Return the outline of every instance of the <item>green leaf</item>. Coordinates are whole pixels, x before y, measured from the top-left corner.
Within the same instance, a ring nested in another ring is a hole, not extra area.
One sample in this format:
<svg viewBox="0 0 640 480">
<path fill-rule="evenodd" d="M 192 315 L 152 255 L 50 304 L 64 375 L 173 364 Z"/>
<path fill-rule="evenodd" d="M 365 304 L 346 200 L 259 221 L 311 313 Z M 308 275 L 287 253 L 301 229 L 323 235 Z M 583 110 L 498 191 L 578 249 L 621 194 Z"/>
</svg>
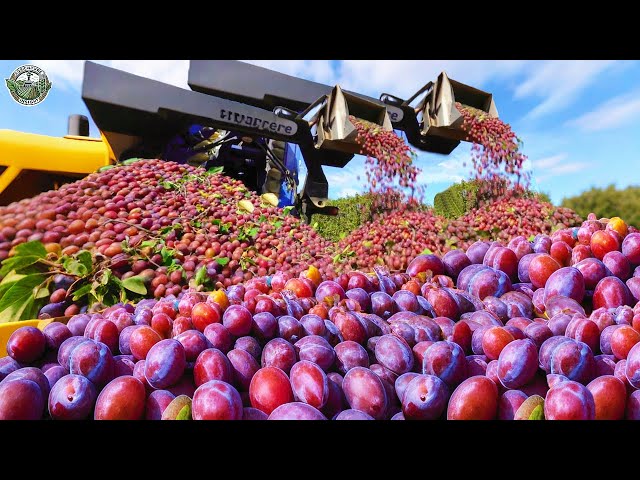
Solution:
<svg viewBox="0 0 640 480">
<path fill-rule="evenodd" d="M 86 284 L 75 291 L 73 295 L 73 301 L 76 301 L 91 292 L 92 288 L 92 284 Z"/>
<path fill-rule="evenodd" d="M 221 258 L 216 259 L 216 261 L 219 265 L 224 266 L 226 266 L 229 262 L 230 261 L 229 258 L 225 257 L 221 257 Z"/>
<path fill-rule="evenodd" d="M 18 281 L 26 276 L 25 274 L 18 274 L 13 270 L 6 275 L 0 283 L 0 298 L 2 298 L 7 291 Z"/>
<path fill-rule="evenodd" d="M 46 278 L 46 275 L 37 273 L 25 276 L 13 284 L 0 299 L 0 323 L 29 319 L 28 316 L 32 315 L 33 310 L 43 304 L 45 300 L 42 296 L 36 300 L 36 296 L 41 295 L 40 286 Z"/>
<path fill-rule="evenodd" d="M 144 282 L 144 278 L 141 276 L 133 276 L 122 280 L 122 287 L 130 291 L 140 295 L 146 295 L 147 289 Z"/>
<path fill-rule="evenodd" d="M 529 420 L 543 420 L 545 419 L 543 405 L 537 405 L 532 412 L 529 417 Z"/>
<path fill-rule="evenodd" d="M 140 246 L 141 249 L 149 247 L 151 248 L 155 248 L 157 244 L 157 241 L 155 240 L 146 240 L 141 243 Z"/>
<path fill-rule="evenodd" d="M 42 243 L 38 241 L 32 241 L 17 245 L 15 255 L 2 261 L 2 267 L 0 270 L 0 277 L 3 277 L 13 270 L 18 271 L 36 263 L 41 259 L 46 258 L 47 253 Z"/>
<path fill-rule="evenodd" d="M 255 237 L 259 232 L 259 228 L 255 227 L 254 227 L 247 232 L 247 236 L 251 237 Z"/>
<path fill-rule="evenodd" d="M 219 167 L 214 167 L 208 170 L 207 170 L 206 174 L 209 175 L 213 175 L 220 174 L 223 172 L 224 168 L 223 166 L 217 166 Z"/>
<path fill-rule="evenodd" d="M 38 288 L 34 296 L 34 301 L 27 306 L 24 311 L 22 315 L 24 319 L 36 319 L 40 309 L 49 301 L 47 301 L 50 295 L 49 289 L 45 288 Z"/>
<path fill-rule="evenodd" d="M 529 242 L 533 242 L 535 240 L 535 236 L 533 235 L 531 235 L 528 239 Z"/>
<path fill-rule="evenodd" d="M 40 260 L 37 256 L 14 256 L 4 260 L 2 263 L 2 267 L 0 270 L 0 277 L 6 276 L 9 272 L 14 271 L 18 271 L 24 269 L 24 268 L 34 264 Z"/>
<path fill-rule="evenodd" d="M 277 221 L 273 224 L 276 229 L 278 229 L 282 227 L 283 223 L 282 221 Z"/>
<path fill-rule="evenodd" d="M 34 297 L 35 299 L 48 298 L 50 295 L 49 289 L 42 287 L 38 289 Z"/>
<path fill-rule="evenodd" d="M 288 215 L 293 209 L 295 207 L 291 206 L 287 206 L 283 208 L 283 213 L 284 215 Z"/>
<path fill-rule="evenodd" d="M 33 241 L 20 244 L 16 246 L 16 256 L 37 256 L 40 258 L 45 258 L 47 254 L 46 250 L 43 244 L 39 241 Z"/>
<path fill-rule="evenodd" d="M 86 267 L 87 271 L 91 271 L 91 270 L 93 266 L 93 258 L 91 258 L 91 253 L 86 250 L 80 250 L 79 252 L 75 254 L 75 256 L 78 261 L 79 262 Z"/>
<path fill-rule="evenodd" d="M 103 270 L 102 274 L 98 283 L 101 286 L 105 286 L 110 282 L 113 277 L 113 275 L 110 269 L 107 269 Z"/>
<path fill-rule="evenodd" d="M 421 255 L 428 254 L 433 254 L 433 253 L 429 248 L 425 248 L 421 253 Z"/>
<path fill-rule="evenodd" d="M 192 420 L 191 411 L 191 406 L 192 405 L 188 404 L 181 409 L 176 417 L 176 420 Z"/>
<path fill-rule="evenodd" d="M 204 284 L 207 279 L 207 268 L 203 265 L 197 272 L 195 276 L 195 281 L 196 285 L 200 285 Z"/>
<path fill-rule="evenodd" d="M 363 244 L 364 247 L 367 248 L 371 248 L 373 246 L 373 242 L 371 241 L 364 241 Z"/>
<path fill-rule="evenodd" d="M 168 247 L 163 247 L 161 250 L 160 255 L 161 253 L 162 261 L 163 265 L 167 265 L 171 263 L 171 262 L 174 258 L 175 250 L 167 248 Z"/>
<path fill-rule="evenodd" d="M 169 274 L 175 271 L 182 270 L 182 266 L 178 262 L 176 259 L 172 259 L 170 264 L 167 268 L 167 274 Z"/>
<path fill-rule="evenodd" d="M 63 259 L 62 265 L 66 272 L 72 275 L 79 277 L 83 277 L 88 274 L 88 270 L 86 266 L 82 263 L 70 257 L 67 257 Z"/>
<path fill-rule="evenodd" d="M 266 221 L 267 219 L 265 215 L 263 214 L 261 214 L 258 220 L 258 223 L 262 223 Z"/>
</svg>

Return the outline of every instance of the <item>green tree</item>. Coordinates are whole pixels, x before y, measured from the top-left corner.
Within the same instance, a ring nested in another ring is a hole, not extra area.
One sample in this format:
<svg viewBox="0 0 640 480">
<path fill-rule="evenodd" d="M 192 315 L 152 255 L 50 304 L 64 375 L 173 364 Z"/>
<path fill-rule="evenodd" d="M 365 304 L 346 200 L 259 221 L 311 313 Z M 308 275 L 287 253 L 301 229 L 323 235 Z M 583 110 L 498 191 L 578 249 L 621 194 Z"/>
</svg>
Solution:
<svg viewBox="0 0 640 480">
<path fill-rule="evenodd" d="M 367 193 L 328 201 L 328 205 L 339 207 L 339 212 L 337 216 L 331 216 L 315 214 L 312 218 L 311 223 L 320 235 L 326 239 L 335 241 L 339 241 L 366 222 L 371 221 L 376 213 L 372 208 L 374 197 L 371 193 Z M 431 208 L 426 205 L 422 205 L 417 208 L 421 210 Z"/>
<path fill-rule="evenodd" d="M 480 180 L 473 180 L 471 181 L 463 181 L 452 185 L 443 191 L 435 195 L 434 200 L 434 209 L 437 214 L 449 219 L 455 219 L 461 217 L 474 208 L 479 207 L 479 201 L 493 201 L 494 198 L 485 196 L 479 199 L 478 192 L 481 185 Z M 527 190 L 522 194 L 526 198 L 536 198 L 540 201 L 551 203 L 549 196 L 545 193 L 531 190 Z"/>
<path fill-rule="evenodd" d="M 640 186 L 630 186 L 624 189 L 617 189 L 613 183 L 605 188 L 601 188 L 593 187 L 576 196 L 563 199 L 561 205 L 573 209 L 585 219 L 589 213 L 595 213 L 599 218 L 602 217 L 610 218 L 616 216 L 620 217 L 628 224 L 636 226 L 640 225 Z"/>
</svg>

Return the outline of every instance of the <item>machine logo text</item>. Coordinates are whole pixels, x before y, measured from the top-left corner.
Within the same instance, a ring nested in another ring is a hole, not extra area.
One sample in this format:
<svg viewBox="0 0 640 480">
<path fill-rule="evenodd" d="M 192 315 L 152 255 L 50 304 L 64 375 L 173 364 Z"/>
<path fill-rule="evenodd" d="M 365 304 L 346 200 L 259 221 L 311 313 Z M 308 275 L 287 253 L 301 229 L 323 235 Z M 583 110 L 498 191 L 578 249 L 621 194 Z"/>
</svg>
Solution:
<svg viewBox="0 0 640 480">
<path fill-rule="evenodd" d="M 230 122 L 235 124 L 252 128 L 256 128 L 260 130 L 266 130 L 270 132 L 285 135 L 294 135 L 297 130 L 297 125 L 293 122 L 285 119 L 281 119 L 273 116 L 270 118 L 261 118 L 255 115 L 251 115 L 232 111 L 227 109 L 221 109 L 219 115 L 221 120 Z"/>
</svg>

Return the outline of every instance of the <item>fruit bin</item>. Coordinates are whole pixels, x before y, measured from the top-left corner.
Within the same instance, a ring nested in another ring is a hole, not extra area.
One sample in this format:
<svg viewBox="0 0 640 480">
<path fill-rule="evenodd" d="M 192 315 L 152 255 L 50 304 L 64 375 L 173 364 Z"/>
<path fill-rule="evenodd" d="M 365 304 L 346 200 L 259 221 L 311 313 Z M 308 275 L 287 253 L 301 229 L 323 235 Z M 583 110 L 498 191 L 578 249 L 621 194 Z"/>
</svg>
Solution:
<svg viewBox="0 0 640 480">
<path fill-rule="evenodd" d="M 0 358 L 7 355 L 6 346 L 9 339 L 13 332 L 22 327 L 32 326 L 42 330 L 49 324 L 53 322 L 60 322 L 66 324 L 71 317 L 59 317 L 50 319 L 40 320 L 36 319 L 4 323 L 0 324 Z"/>
</svg>

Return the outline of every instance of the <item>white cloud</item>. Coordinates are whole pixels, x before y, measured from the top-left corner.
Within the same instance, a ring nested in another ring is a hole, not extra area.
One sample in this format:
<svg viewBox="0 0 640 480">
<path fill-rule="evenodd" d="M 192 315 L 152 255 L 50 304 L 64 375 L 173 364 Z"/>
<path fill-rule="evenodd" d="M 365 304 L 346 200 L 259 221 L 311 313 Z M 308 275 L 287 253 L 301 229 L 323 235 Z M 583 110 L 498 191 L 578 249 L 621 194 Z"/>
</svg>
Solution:
<svg viewBox="0 0 640 480">
<path fill-rule="evenodd" d="M 441 157 L 433 155 L 423 154 L 418 157 L 417 165 L 422 169 L 417 178 L 419 184 L 428 185 L 435 183 L 455 183 L 463 180 L 467 175 L 469 168 L 464 166 L 464 158 L 459 154 L 454 154 L 446 160 L 433 164 Z"/>
<path fill-rule="evenodd" d="M 355 196 L 363 192 L 361 190 L 357 190 L 353 188 L 343 188 L 339 190 L 338 190 L 334 196 L 334 198 L 342 198 L 350 196 Z"/>
<path fill-rule="evenodd" d="M 134 74 L 185 88 L 188 88 L 187 82 L 188 74 L 188 60 L 95 60 L 95 62 Z M 84 60 L 31 60 L 30 62 L 44 69 L 51 81 L 65 90 L 80 90 L 83 78 Z"/>
<path fill-rule="evenodd" d="M 528 61 L 484 61 L 444 60 L 348 60 L 337 62 L 336 70 L 328 60 L 245 60 L 249 63 L 290 75 L 330 85 L 339 84 L 345 88 L 378 98 L 380 94 L 385 92 L 407 98 L 428 82 L 435 79 L 443 69 L 451 77 L 462 82 L 481 87 L 490 79 L 511 77 L 522 73 L 528 65 Z M 139 75 L 187 88 L 188 60 L 98 60 L 99 63 Z M 34 60 L 32 62 L 42 67 L 53 81 L 57 82 L 62 88 L 79 90 L 81 86 L 84 60 Z"/>
<path fill-rule="evenodd" d="M 566 61 L 551 60 L 539 63 L 532 63 L 529 77 L 515 89 L 514 98 L 519 99 L 534 97 L 542 98 L 542 102 L 532 109 L 524 118 L 535 119 L 551 113 L 560 111 L 574 103 L 579 96 L 587 87 L 591 86 L 602 73 L 624 66 L 623 63 L 611 60 L 601 61 L 592 60 Z"/>
<path fill-rule="evenodd" d="M 508 80 L 506 85 L 513 86 L 515 100 L 532 97 L 541 98 L 541 102 L 528 113 L 527 117 L 532 119 L 561 110 L 572 104 L 585 89 L 593 84 L 600 74 L 624 67 L 628 62 L 612 61 L 567 61 L 479 60 L 346 60 L 337 62 L 335 68 L 329 60 L 247 60 L 247 62 L 294 76 L 330 85 L 339 84 L 345 88 L 378 98 L 381 93 L 390 93 L 403 98 L 407 98 L 428 82 L 435 79 L 441 71 L 446 71 L 450 77 L 478 88 L 484 88 L 492 80 Z M 188 60 L 101 60 L 100 63 L 132 73 L 187 88 Z M 42 67 L 53 81 L 64 90 L 81 90 L 84 60 L 34 60 L 30 62 Z M 498 110 L 505 99 L 497 99 Z"/>
<path fill-rule="evenodd" d="M 353 195 L 359 193 L 363 193 L 366 189 L 366 176 L 364 163 L 365 157 L 357 155 L 343 168 L 325 166 L 322 167 L 328 182 L 329 188 L 329 198 L 334 199 L 343 197 L 347 195 Z"/>
<path fill-rule="evenodd" d="M 463 60 L 343 60 L 340 65 L 340 74 L 338 81 L 345 89 L 352 90 L 378 98 L 381 93 L 389 93 L 406 99 L 427 83 L 436 79 L 440 72 L 445 71 L 450 78 L 481 88 L 491 79 L 513 76 L 522 72 L 526 65 L 526 61 L 512 60 L 507 61 Z"/>
<path fill-rule="evenodd" d="M 74 89 L 78 90 L 82 82 L 84 60 L 30 60 L 29 62 L 42 68 L 46 73 L 50 81 L 54 84 L 56 88 L 60 87 L 64 90 L 69 90 Z"/>
<path fill-rule="evenodd" d="M 581 172 L 591 166 L 591 163 L 587 162 L 571 162 L 565 164 L 556 166 L 551 169 L 551 172 L 555 175 L 559 175 L 572 173 Z"/>
<path fill-rule="evenodd" d="M 622 95 L 617 96 L 602 103 L 593 110 L 586 113 L 566 123 L 567 126 L 577 126 L 582 130 L 588 132 L 600 131 L 619 127 L 630 121 L 640 117 L 640 91 L 636 90 Z"/>
<path fill-rule="evenodd" d="M 185 88 L 187 87 L 189 60 L 93 60 L 98 63 L 131 73 Z M 329 61 L 303 60 L 248 60 L 247 62 L 284 73 L 319 82 L 333 84 L 336 78 Z M 80 90 L 82 81 L 84 60 L 32 60 L 31 62 L 43 68 L 47 73 L 50 79 L 66 90 L 74 89 Z"/>
<path fill-rule="evenodd" d="M 565 159 L 567 156 L 566 152 L 561 154 L 555 155 L 550 157 L 546 157 L 532 162 L 534 167 L 540 169 L 551 168 L 556 166 Z"/>
<path fill-rule="evenodd" d="M 568 153 L 563 152 L 556 155 L 534 160 L 532 160 L 534 177 L 533 179 L 537 181 L 543 181 L 553 177 L 581 172 L 592 167 L 593 166 L 591 162 L 579 161 L 566 161 L 569 157 Z"/>
<path fill-rule="evenodd" d="M 349 195 L 354 195 L 365 191 L 366 175 L 364 167 L 364 157 L 356 156 L 346 167 L 342 168 L 329 167 L 325 166 L 323 168 L 329 187 L 329 198 L 335 199 Z"/>
</svg>

